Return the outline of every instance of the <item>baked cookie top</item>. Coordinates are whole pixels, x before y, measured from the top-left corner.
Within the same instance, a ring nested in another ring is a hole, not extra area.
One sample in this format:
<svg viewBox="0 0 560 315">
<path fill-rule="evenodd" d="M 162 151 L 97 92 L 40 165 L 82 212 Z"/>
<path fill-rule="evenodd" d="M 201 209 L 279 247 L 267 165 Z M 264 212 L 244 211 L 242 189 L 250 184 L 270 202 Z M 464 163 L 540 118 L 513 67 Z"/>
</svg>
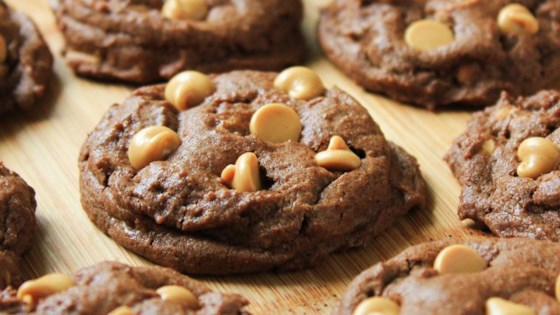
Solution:
<svg viewBox="0 0 560 315">
<path fill-rule="evenodd" d="M 410 247 L 397 256 L 385 262 L 381 262 L 366 270 L 355 278 L 345 293 L 340 303 L 334 311 L 332 315 L 363 315 L 376 313 L 389 315 L 408 314 L 456 315 L 541 314 L 560 314 L 560 305 L 558 298 L 560 291 L 560 283 L 557 278 L 560 273 L 560 244 L 543 241 L 520 239 L 473 238 L 466 240 L 449 239 Z"/>
<path fill-rule="evenodd" d="M 503 90 L 520 95 L 533 94 L 559 76 L 556 69 L 560 68 L 560 23 L 557 18 L 560 13 L 560 2 L 556 0 L 394 0 L 390 1 L 372 0 L 336 0 L 322 12 L 319 31 L 321 44 L 327 56 L 347 74 L 368 90 L 385 94 L 397 100 L 433 109 L 453 105 L 472 107 L 486 106 L 496 101 Z"/>
<path fill-rule="evenodd" d="M 414 207 L 423 207 L 426 199 L 426 188 L 415 159 L 394 144 L 386 141 L 378 126 L 355 100 L 337 88 L 325 89 L 317 75 L 307 68 L 295 67 L 278 74 L 252 71 L 237 71 L 209 77 L 197 72 L 186 72 L 178 75 L 166 85 L 149 86 L 138 90 L 121 104 L 112 106 L 84 143 L 79 160 L 82 203 L 92 221 L 119 243 L 157 263 L 189 273 L 225 274 L 277 269 L 299 269 L 319 262 L 328 254 L 336 250 L 365 245 L 391 223 Z"/>
<path fill-rule="evenodd" d="M 535 95 L 524 98 L 516 98 L 504 93 L 495 106 L 474 114 L 465 132 L 456 139 L 445 158 L 463 188 L 460 199 L 459 214 L 461 219 L 472 219 L 487 226 L 495 234 L 502 237 L 516 236 L 560 241 L 560 173 L 559 169 L 560 155 L 560 93 L 556 91 L 542 91 Z"/>
<path fill-rule="evenodd" d="M 9 288 L 0 295 L 0 311 L 4 314 L 56 314 L 93 315 L 97 314 L 120 315 L 151 314 L 155 315 L 190 314 L 221 315 L 239 315 L 250 314 L 243 309 L 248 303 L 245 298 L 235 294 L 222 294 L 211 291 L 201 283 L 167 268 L 157 267 L 133 267 L 115 262 L 103 262 L 80 270 L 72 277 L 61 274 L 50 274 L 24 283 L 16 290 Z"/>
<path fill-rule="evenodd" d="M 45 92 L 50 77 L 53 59 L 48 47 L 33 22 L 24 14 L 9 9 L 4 1 L 0 0 L 0 114 L 18 108 L 27 109 L 33 106 Z"/>
<path fill-rule="evenodd" d="M 58 0 L 57 15 L 60 27 L 66 39 L 66 60 L 76 73 L 93 78 L 119 80 L 135 83 L 145 83 L 167 79 L 184 70 L 196 70 L 206 72 L 222 72 L 237 69 L 278 70 L 302 62 L 305 56 L 305 45 L 300 29 L 303 12 L 300 0 L 143 0 Z"/>
<path fill-rule="evenodd" d="M 0 290 L 9 285 L 18 285 L 23 280 L 19 271 L 20 263 L 19 257 L 30 248 L 36 227 L 35 211 L 36 207 L 35 194 L 34 190 L 17 174 L 9 170 L 0 161 L 0 267 Z"/>
</svg>

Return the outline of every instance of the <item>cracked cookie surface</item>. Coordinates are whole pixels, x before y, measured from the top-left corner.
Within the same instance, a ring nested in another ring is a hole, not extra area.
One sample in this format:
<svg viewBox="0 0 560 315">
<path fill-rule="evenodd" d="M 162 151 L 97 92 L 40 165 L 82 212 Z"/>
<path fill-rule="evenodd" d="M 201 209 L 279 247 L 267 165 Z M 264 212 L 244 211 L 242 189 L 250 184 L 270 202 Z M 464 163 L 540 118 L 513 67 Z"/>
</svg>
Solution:
<svg viewBox="0 0 560 315">
<path fill-rule="evenodd" d="M 379 263 L 364 271 L 353 280 L 336 309 L 332 315 L 351 315 L 362 301 L 374 296 L 388 298 L 399 305 L 401 314 L 423 314 L 486 315 L 485 304 L 491 297 L 498 297 L 529 308 L 537 315 L 550 315 L 560 313 L 560 304 L 555 297 L 555 284 L 560 271 L 560 245 L 555 243 L 516 238 L 512 239 L 480 238 L 474 238 L 466 240 L 450 239 L 417 245 L 409 248 L 390 260 Z M 486 260 L 487 267 L 481 271 L 466 273 L 440 274 L 434 267 L 436 259 L 445 247 L 458 244 L 465 245 Z"/>
<path fill-rule="evenodd" d="M 455 139 L 445 159 L 462 186 L 458 213 L 461 219 L 472 219 L 486 226 L 495 234 L 502 237 L 511 237 L 515 236 L 560 241 L 560 217 L 559 213 L 560 173 L 558 161 L 551 163 L 551 168 L 533 178 L 518 175 L 518 169 L 522 161 L 518 155 L 519 148 L 525 140 L 537 137 L 550 142 L 552 146 L 560 147 L 560 92 L 550 90 L 541 92 L 526 98 L 516 98 L 504 93 L 496 105 L 473 115 L 465 132 Z"/>
<path fill-rule="evenodd" d="M 378 126 L 355 100 L 337 88 L 328 89 L 324 95 L 306 101 L 290 98 L 287 92 L 275 88 L 273 82 L 277 74 L 251 71 L 237 71 L 211 77 L 217 89 L 198 106 L 179 112 L 164 100 L 164 85 L 149 86 L 136 91 L 120 105 L 112 106 L 83 145 L 79 160 L 82 203 L 91 220 L 118 243 L 155 262 L 187 273 L 204 274 L 228 274 L 280 269 L 300 269 L 320 262 L 326 255 L 337 250 L 363 246 L 398 218 L 414 207 L 423 207 L 426 201 L 426 188 L 415 159 L 400 148 L 385 139 Z M 259 139 L 250 133 L 250 119 L 256 111 L 269 103 L 282 103 L 294 110 L 300 118 L 302 126 L 299 140 L 274 143 Z M 129 163 L 127 152 L 131 139 L 139 130 L 152 125 L 165 126 L 176 132 L 182 143 L 165 160 L 153 162 L 137 171 Z M 225 168 L 246 152 L 253 152 L 257 157 L 263 182 L 261 189 L 254 192 L 241 192 L 230 188 L 220 176 Z M 316 164 L 315 155 L 328 147 L 330 138 L 335 135 L 341 136 L 361 159 L 361 166 L 351 171 L 330 171 Z"/>
<path fill-rule="evenodd" d="M 121 80 L 133 83 L 146 83 L 168 79 L 181 71 L 189 69 L 205 72 L 221 72 L 238 69 L 277 70 L 302 62 L 305 56 L 305 45 L 300 29 L 303 11 L 301 0 L 212 0 L 204 1 L 207 11 L 200 20 L 171 20 L 162 15 L 163 0 L 97 0 L 93 1 L 79 0 L 59 0 L 57 15 L 60 27 L 66 38 L 65 57 L 71 68 L 78 74 L 99 79 Z"/>
<path fill-rule="evenodd" d="M 10 285 L 19 285 L 23 279 L 20 273 L 20 256 L 30 248 L 36 227 L 35 211 L 36 205 L 34 190 L 17 174 L 9 170 L 0 162 L 0 267 L 0 289 Z"/>
<path fill-rule="evenodd" d="M 26 16 L 20 12 L 9 9 L 5 3 L 0 0 L 0 39 L 3 43 L 0 47 L 0 55 L 4 55 L 5 47 L 5 59 L 0 57 L 0 114 L 16 109 L 31 109 L 45 93 L 51 73 L 53 58 L 46 44 L 34 23 Z"/>
<path fill-rule="evenodd" d="M 80 269 L 70 280 L 73 284 L 59 292 L 43 297 L 35 306 L 28 305 L 17 297 L 17 291 L 13 289 L 7 289 L 0 296 L 0 311 L 4 314 L 72 314 L 76 315 L 115 314 L 159 314 L 163 315 L 188 314 L 221 315 L 246 315 L 250 314 L 243 308 L 248 304 L 245 298 L 235 294 L 223 294 L 212 291 L 199 282 L 170 269 L 155 266 L 149 267 L 132 267 L 118 262 L 103 262 L 95 265 Z M 167 288 L 167 292 L 175 293 L 172 297 L 166 298 L 172 294 L 162 293 L 162 288 Z M 116 313 L 119 308 L 126 308 L 128 312 Z M 51 281 L 48 285 L 57 285 Z M 185 288 L 189 293 L 185 293 Z"/>
<path fill-rule="evenodd" d="M 433 109 L 454 105 L 465 107 L 477 107 L 486 106 L 496 101 L 503 90 L 520 95 L 533 94 L 559 77 L 556 69 L 560 68 L 560 22 L 557 17 L 560 13 L 560 0 L 497 0 L 493 1 L 479 0 L 393 0 L 389 1 L 373 0 L 337 0 L 322 12 L 319 30 L 320 42 L 327 57 L 344 72 L 368 90 L 385 94 L 399 101 Z M 440 47 L 423 51 L 407 45 L 405 33 L 412 23 L 423 19 L 440 22 L 451 30 L 453 38 L 451 42 Z M 511 34 L 502 32 L 497 21 L 499 12 L 512 2 L 525 6 L 538 22 L 538 31 L 533 34 Z"/>
</svg>

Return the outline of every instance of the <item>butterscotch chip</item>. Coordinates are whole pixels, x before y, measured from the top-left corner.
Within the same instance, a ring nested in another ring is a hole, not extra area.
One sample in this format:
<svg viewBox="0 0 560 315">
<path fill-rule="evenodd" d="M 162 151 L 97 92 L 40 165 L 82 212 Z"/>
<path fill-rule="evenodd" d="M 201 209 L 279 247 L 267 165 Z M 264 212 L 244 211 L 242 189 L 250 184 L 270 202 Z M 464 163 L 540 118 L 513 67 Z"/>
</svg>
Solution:
<svg viewBox="0 0 560 315">
<path fill-rule="evenodd" d="M 528 307 L 523 305 L 514 303 L 497 297 L 491 297 L 486 302 L 486 314 L 489 315 L 536 315 L 535 311 Z"/>
<path fill-rule="evenodd" d="M 517 169 L 517 174 L 522 177 L 536 178 L 542 175 L 550 172 L 556 168 L 560 162 L 560 150 L 555 144 L 546 138 L 538 137 L 531 137 L 524 140 L 519 147 L 517 153 L 520 163 Z"/>
<path fill-rule="evenodd" d="M 312 70 L 308 68 L 299 66 L 300 67 L 291 67 L 281 72 L 276 78 L 274 82 L 274 86 L 287 92 L 293 98 L 304 100 L 308 100 L 324 94 L 325 89 L 319 76 Z"/>
<path fill-rule="evenodd" d="M 399 305 L 393 301 L 389 299 L 381 297 L 372 297 L 363 301 L 357 306 L 352 315 L 369 315 L 373 314 L 380 315 L 399 315 L 400 311 Z"/>
<path fill-rule="evenodd" d="M 163 300 L 168 301 L 172 301 L 178 303 L 186 304 L 191 309 L 197 309 L 200 307 L 197 299 L 191 291 L 181 286 L 173 285 L 169 285 L 167 286 L 163 286 L 155 291 L 160 295 Z"/>
<path fill-rule="evenodd" d="M 224 294 L 211 290 L 201 283 L 171 269 L 155 266 L 147 266 L 135 267 L 115 262 L 103 262 L 78 270 L 74 276 L 75 284 L 69 281 L 64 290 L 51 290 L 40 296 L 34 296 L 35 304 L 31 305 L 18 298 L 20 294 L 11 288 L 3 291 L 0 295 L 0 314 L 36 315 L 41 314 L 72 315 L 88 315 L 177 314 L 203 314 L 207 315 L 244 314 L 249 314 L 245 307 L 249 302 L 238 294 Z M 48 281 L 37 279 L 42 282 L 41 286 L 57 286 L 61 279 L 51 277 Z M 196 300 L 191 292 L 195 292 L 200 299 L 200 303 L 194 304 Z M 29 290 L 29 286 L 20 290 Z M 35 282 L 34 286 L 39 285 Z"/>
<path fill-rule="evenodd" d="M 531 34 L 537 33 L 539 29 L 539 23 L 537 20 L 529 10 L 521 4 L 514 3 L 508 5 L 501 9 L 498 15 L 497 22 L 500 29 L 504 33 L 512 35 Z"/>
<path fill-rule="evenodd" d="M 53 294 L 58 293 L 67 289 L 75 284 L 74 280 L 69 276 L 62 274 L 49 274 L 37 279 L 24 282 L 19 288 L 17 292 L 17 298 L 30 305 L 34 306 L 39 300 L 47 297 Z"/>
<path fill-rule="evenodd" d="M 412 23 L 405 31 L 405 41 L 410 47 L 424 51 L 433 49 L 450 44 L 454 41 L 454 35 L 451 29 L 443 23 L 431 20 L 420 20 Z"/>
<path fill-rule="evenodd" d="M 211 95 L 215 90 L 214 82 L 208 76 L 199 72 L 193 71 L 185 71 L 177 75 L 170 80 L 165 89 L 165 98 L 179 110 L 185 110 L 195 106 L 203 102 L 205 98 Z"/>
<path fill-rule="evenodd" d="M 483 144 L 483 147 L 482 147 L 485 152 L 491 155 L 492 154 L 493 154 L 496 148 L 496 145 L 495 140 L 491 139 L 488 139 L 490 140 L 486 140 Z"/>
<path fill-rule="evenodd" d="M 350 150 L 343 139 L 338 136 L 333 136 L 330 141 L 327 150 L 317 153 L 315 159 L 318 165 L 334 171 L 350 171 L 358 168 L 361 164 L 361 160 L 355 153 Z"/>
<path fill-rule="evenodd" d="M 154 161 L 164 160 L 170 154 L 181 144 L 181 140 L 176 132 L 165 126 L 152 126 L 143 129 L 134 135 L 130 142 L 128 150 L 128 155 L 130 163 L 134 168 L 138 170 L 144 167 Z"/>
<path fill-rule="evenodd" d="M 166 0 L 162 8 L 162 13 L 166 18 L 174 20 L 201 20 L 207 15 L 208 11 L 208 6 L 205 0 Z"/>
<path fill-rule="evenodd" d="M 275 143 L 279 143 L 291 140 L 296 141 L 299 139 L 302 128 L 299 116 L 295 110 L 290 107 L 283 104 L 273 103 L 260 108 L 252 115 L 250 122 L 250 130 L 253 135 L 262 140 Z"/>
<path fill-rule="evenodd" d="M 243 154 L 239 157 L 234 165 L 229 165 L 222 171 L 221 177 L 230 187 L 242 192 L 254 192 L 261 189 L 261 183 L 259 171 L 259 164 L 256 154 L 248 152 Z"/>
<path fill-rule="evenodd" d="M 487 262 L 477 253 L 469 247 L 462 245 L 452 245 L 445 248 L 439 253 L 434 262 L 434 267 L 440 274 L 457 273 L 472 273 L 484 270 L 487 266 Z"/>
</svg>

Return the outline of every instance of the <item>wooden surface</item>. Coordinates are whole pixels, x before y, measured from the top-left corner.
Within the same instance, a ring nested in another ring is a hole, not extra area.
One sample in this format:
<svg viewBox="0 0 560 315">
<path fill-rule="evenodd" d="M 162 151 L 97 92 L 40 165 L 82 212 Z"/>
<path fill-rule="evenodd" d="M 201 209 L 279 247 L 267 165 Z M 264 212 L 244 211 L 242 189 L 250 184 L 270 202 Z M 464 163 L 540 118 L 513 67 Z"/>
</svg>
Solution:
<svg viewBox="0 0 560 315">
<path fill-rule="evenodd" d="M 50 272 L 73 273 L 76 269 L 104 260 L 116 260 L 135 265 L 148 264 L 148 262 L 117 245 L 90 223 L 81 207 L 79 197 L 77 160 L 79 149 L 88 132 L 93 129 L 110 104 L 121 102 L 131 91 L 130 87 L 97 83 L 75 77 L 59 56 L 64 41 L 56 27 L 53 15 L 46 0 L 7 0 L 13 7 L 23 10 L 36 21 L 55 55 L 54 75 L 49 93 L 38 109 L 31 113 L 16 113 L 0 118 L 0 158 L 7 166 L 20 174 L 37 192 L 39 229 L 35 245 L 25 258 L 24 267 L 27 276 L 33 277 Z M 362 270 L 381 260 L 390 258 L 410 245 L 451 235 L 465 235 L 466 231 L 455 215 L 460 189 L 442 159 L 453 138 L 462 131 L 470 114 L 465 112 L 434 113 L 396 103 L 384 98 L 366 93 L 342 74 L 320 54 L 316 40 L 315 31 L 319 7 L 328 2 L 323 0 L 307 0 L 304 28 L 314 56 L 307 64 L 318 72 L 327 86 L 337 85 L 358 99 L 368 110 L 389 138 L 417 157 L 431 192 L 431 201 L 428 208 L 422 211 L 414 211 L 400 220 L 364 249 L 334 255 L 312 270 L 282 274 L 266 273 L 246 276 L 200 279 L 213 289 L 241 293 L 251 301 L 250 310 L 255 314 L 328 314 L 353 277 Z"/>
</svg>

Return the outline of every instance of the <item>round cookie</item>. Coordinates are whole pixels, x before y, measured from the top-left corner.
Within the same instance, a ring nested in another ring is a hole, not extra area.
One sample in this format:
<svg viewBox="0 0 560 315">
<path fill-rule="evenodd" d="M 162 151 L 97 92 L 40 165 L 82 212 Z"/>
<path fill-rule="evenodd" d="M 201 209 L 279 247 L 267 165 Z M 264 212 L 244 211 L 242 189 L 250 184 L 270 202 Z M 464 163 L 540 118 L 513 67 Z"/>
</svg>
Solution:
<svg viewBox="0 0 560 315">
<path fill-rule="evenodd" d="M 557 0 L 456 0 L 358 1 L 336 0 L 322 12 L 319 29 L 320 42 L 327 57 L 344 72 L 368 90 L 385 94 L 398 101 L 433 109 L 455 105 L 466 107 L 477 107 L 486 106 L 496 101 L 503 90 L 521 95 L 528 95 L 536 92 L 559 77 L 557 70 L 560 66 L 560 27 L 556 18 L 560 12 Z"/>
<path fill-rule="evenodd" d="M 202 0 L 134 0 L 130 1 L 82 0 L 58 0 L 57 14 L 59 25 L 66 39 L 65 57 L 69 65 L 77 74 L 98 79 L 120 80 L 135 83 L 146 83 L 168 79 L 181 71 L 189 69 L 205 72 L 221 72 L 238 69 L 279 70 L 291 65 L 301 63 L 305 57 L 305 43 L 300 30 L 303 11 L 301 0 L 250 0 L 232 1 Z"/>
<path fill-rule="evenodd" d="M 0 267 L 0 289 L 4 288 L 9 285 L 17 285 L 21 283 L 22 279 L 20 272 L 20 256 L 26 252 L 30 247 L 36 226 L 35 211 L 36 207 L 35 194 L 34 190 L 20 177 L 15 173 L 9 170 L 0 162 Z"/>
<path fill-rule="evenodd" d="M 465 132 L 454 140 L 453 144 L 445 158 L 454 174 L 462 185 L 462 190 L 458 212 L 461 219 L 471 219 L 486 226 L 495 234 L 502 237 L 511 237 L 515 236 L 560 241 L 560 173 L 559 169 L 560 157 L 559 147 L 560 143 L 560 92 L 550 90 L 540 92 L 534 96 L 516 98 L 504 93 L 495 106 L 474 114 Z"/>
<path fill-rule="evenodd" d="M 308 69 L 296 66 L 280 74 L 254 71 L 237 71 L 209 77 L 205 84 L 186 84 L 194 74 L 188 72 L 178 75 L 167 84 L 140 88 L 121 104 L 112 106 L 83 144 L 79 160 L 82 205 L 93 222 L 118 243 L 159 264 L 192 274 L 229 274 L 261 271 L 301 269 L 320 262 L 331 252 L 366 245 L 389 225 L 412 208 L 425 206 L 426 188 L 415 159 L 386 139 L 366 110 L 347 94 L 336 88 L 325 90 L 318 76 Z M 185 103 L 184 94 L 200 100 L 201 104 Z M 283 136 L 271 138 L 267 126 Z M 177 107 L 185 109 L 180 111 L 164 99 L 164 93 Z M 301 130 L 294 138 L 293 130 Z"/>
<path fill-rule="evenodd" d="M 121 315 L 146 314 L 159 314 L 164 315 L 183 314 L 234 315 L 250 314 L 243 308 L 248 304 L 245 298 L 235 294 L 224 294 L 213 292 L 201 283 L 170 269 L 155 266 L 149 267 L 132 267 L 118 262 L 103 262 L 77 271 L 73 277 L 60 274 L 51 274 L 26 282 L 18 290 L 6 289 L 0 297 L 0 311 L 4 314 L 67 314 L 81 315 L 96 314 Z"/>
<path fill-rule="evenodd" d="M 47 46 L 37 28 L 29 18 L 20 12 L 10 10 L 4 2 L 0 0 L 0 114 L 19 108 L 29 110 L 45 93 L 51 72 L 53 58 Z"/>
<path fill-rule="evenodd" d="M 517 238 L 509 239 L 483 238 L 473 238 L 466 240 L 451 239 L 421 244 L 409 248 L 390 260 L 379 263 L 364 271 L 354 279 L 333 312 L 333 315 L 397 314 L 466 315 L 533 314 L 560 314 L 560 304 L 556 297 L 555 287 L 560 273 L 560 244 L 555 243 Z"/>
</svg>

